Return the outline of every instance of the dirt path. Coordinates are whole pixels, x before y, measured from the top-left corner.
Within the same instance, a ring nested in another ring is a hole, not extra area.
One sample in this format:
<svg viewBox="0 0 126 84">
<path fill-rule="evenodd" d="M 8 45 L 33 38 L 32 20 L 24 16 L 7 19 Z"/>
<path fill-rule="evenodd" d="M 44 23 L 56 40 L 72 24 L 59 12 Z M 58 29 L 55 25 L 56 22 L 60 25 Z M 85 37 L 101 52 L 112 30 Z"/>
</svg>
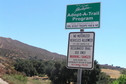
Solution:
<svg viewBox="0 0 126 84">
<path fill-rule="evenodd" d="M 0 84 L 10 84 L 8 83 L 2 79 L 0 77 Z"/>
</svg>

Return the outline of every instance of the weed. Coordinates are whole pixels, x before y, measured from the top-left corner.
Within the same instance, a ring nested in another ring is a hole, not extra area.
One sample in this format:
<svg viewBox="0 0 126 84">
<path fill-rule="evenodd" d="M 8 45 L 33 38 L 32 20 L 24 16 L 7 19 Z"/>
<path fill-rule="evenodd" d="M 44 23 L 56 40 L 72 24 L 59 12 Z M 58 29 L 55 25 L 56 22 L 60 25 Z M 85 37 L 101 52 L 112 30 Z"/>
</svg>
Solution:
<svg viewBox="0 0 126 84">
<path fill-rule="evenodd" d="M 10 83 L 8 84 L 27 84 L 27 79 L 28 81 L 27 77 L 22 76 L 24 75 L 20 75 L 14 74 L 16 75 L 3 75 L 3 79 L 7 81 L 8 82 Z"/>
</svg>

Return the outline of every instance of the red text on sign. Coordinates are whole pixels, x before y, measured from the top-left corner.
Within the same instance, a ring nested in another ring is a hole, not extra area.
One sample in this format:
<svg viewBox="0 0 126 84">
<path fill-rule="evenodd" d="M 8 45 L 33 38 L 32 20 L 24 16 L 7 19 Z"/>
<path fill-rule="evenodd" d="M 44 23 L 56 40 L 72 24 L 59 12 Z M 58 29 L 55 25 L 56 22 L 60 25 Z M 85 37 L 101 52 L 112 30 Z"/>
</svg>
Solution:
<svg viewBox="0 0 126 84">
<path fill-rule="evenodd" d="M 88 59 L 92 57 L 88 55 L 86 56 L 82 56 L 82 58 L 87 58 Z"/>
<path fill-rule="evenodd" d="M 80 58 L 79 55 L 70 55 L 70 58 Z"/>
<path fill-rule="evenodd" d="M 88 66 L 88 64 L 70 64 L 73 66 Z"/>
</svg>

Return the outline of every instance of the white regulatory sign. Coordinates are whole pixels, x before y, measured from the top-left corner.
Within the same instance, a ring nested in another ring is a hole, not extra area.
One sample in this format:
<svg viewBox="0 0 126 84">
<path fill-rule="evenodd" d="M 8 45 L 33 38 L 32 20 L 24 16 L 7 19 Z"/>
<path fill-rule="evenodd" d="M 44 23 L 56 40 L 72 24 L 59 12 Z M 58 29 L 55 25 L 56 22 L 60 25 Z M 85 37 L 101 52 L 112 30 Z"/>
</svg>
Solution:
<svg viewBox="0 0 126 84">
<path fill-rule="evenodd" d="M 93 32 L 72 32 L 70 33 L 69 34 L 68 48 L 67 59 L 67 68 L 79 69 L 83 68 L 81 69 L 93 69 L 94 63 L 94 47 L 95 33 Z"/>
</svg>

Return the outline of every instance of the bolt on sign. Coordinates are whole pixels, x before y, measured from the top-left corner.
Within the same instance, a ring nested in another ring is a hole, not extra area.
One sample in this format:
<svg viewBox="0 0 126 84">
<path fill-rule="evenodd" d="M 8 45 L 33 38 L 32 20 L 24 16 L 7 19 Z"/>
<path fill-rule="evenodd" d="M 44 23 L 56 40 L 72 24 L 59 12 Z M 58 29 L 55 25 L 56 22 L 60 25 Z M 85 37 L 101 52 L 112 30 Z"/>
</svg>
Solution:
<svg viewBox="0 0 126 84">
<path fill-rule="evenodd" d="M 93 69 L 94 63 L 94 47 L 95 33 L 93 32 L 72 32 L 70 33 L 69 34 L 68 48 L 67 57 L 67 68 L 80 69 L 80 68 L 85 69 Z"/>
<path fill-rule="evenodd" d="M 100 28 L 100 2 L 96 2 L 98 3 L 93 3 L 81 4 L 67 5 L 66 18 L 65 29 L 80 29 L 84 28 L 82 29 L 95 28 Z"/>
</svg>

